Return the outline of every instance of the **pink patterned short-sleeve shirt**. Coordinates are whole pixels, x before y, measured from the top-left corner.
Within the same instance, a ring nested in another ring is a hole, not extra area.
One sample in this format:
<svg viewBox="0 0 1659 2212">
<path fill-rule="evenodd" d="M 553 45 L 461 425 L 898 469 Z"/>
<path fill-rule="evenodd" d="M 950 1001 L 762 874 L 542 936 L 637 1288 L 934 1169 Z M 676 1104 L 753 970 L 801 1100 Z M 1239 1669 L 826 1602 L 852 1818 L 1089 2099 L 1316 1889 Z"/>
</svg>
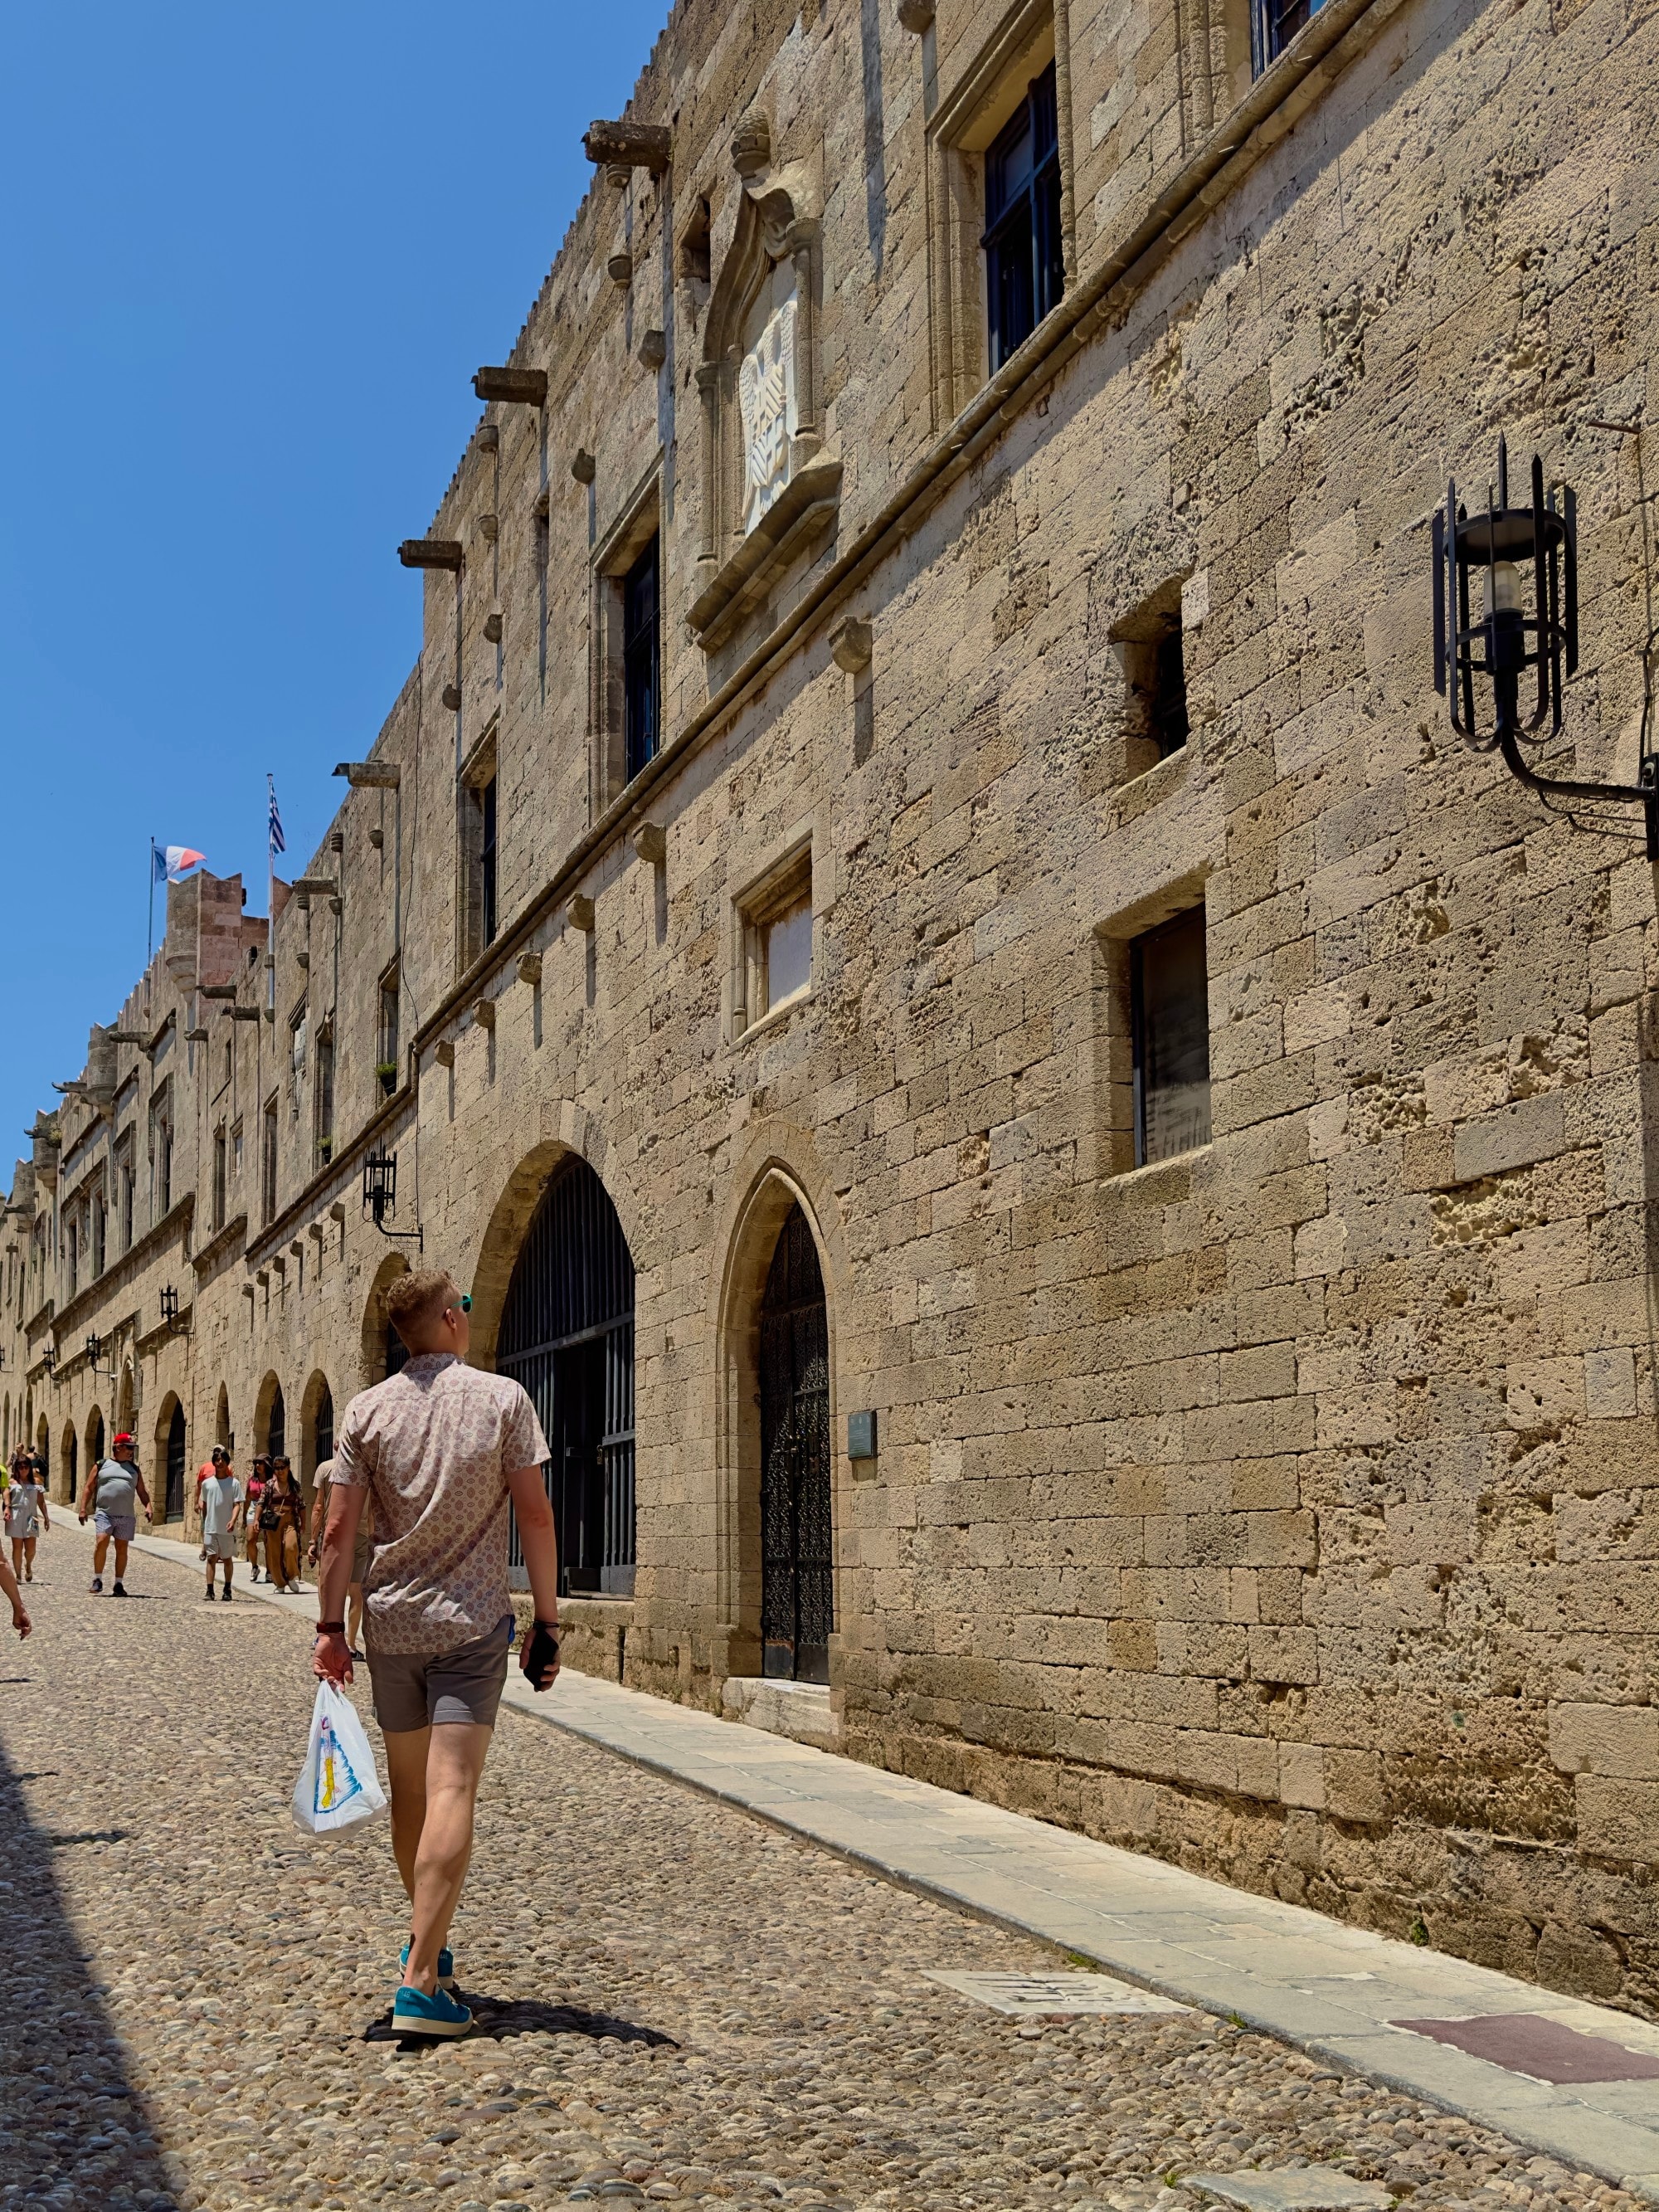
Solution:
<svg viewBox="0 0 1659 2212">
<path fill-rule="evenodd" d="M 413 1355 L 401 1371 L 356 1396 L 348 1407 L 335 1451 L 334 1483 L 368 1488 L 374 1507 L 374 1547 L 364 1582 L 368 1647 L 390 1653 L 441 1653 L 492 1632 L 512 1607 L 507 1582 L 510 1473 L 546 1461 L 548 1447 L 531 1400 L 519 1382 L 465 1365 L 452 1353 Z"/>
</svg>

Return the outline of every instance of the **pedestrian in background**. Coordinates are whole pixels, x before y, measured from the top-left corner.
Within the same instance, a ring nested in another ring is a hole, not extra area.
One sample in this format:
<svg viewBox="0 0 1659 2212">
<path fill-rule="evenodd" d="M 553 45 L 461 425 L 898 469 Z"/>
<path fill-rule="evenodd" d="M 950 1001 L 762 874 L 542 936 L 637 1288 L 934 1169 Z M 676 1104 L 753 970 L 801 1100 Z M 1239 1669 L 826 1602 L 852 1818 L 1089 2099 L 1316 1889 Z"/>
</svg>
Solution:
<svg viewBox="0 0 1659 2212">
<path fill-rule="evenodd" d="M 301 1534 L 304 1515 L 304 1495 L 293 1476 L 289 1459 L 281 1455 L 272 1462 L 270 1480 L 261 1498 L 260 1524 L 264 1537 L 267 1582 L 273 1582 L 283 1592 L 302 1588 L 299 1577 Z"/>
<path fill-rule="evenodd" d="M 234 1551 L 243 1505 L 243 1489 L 230 1466 L 228 1455 L 216 1446 L 213 1462 L 200 1489 L 204 1558 L 206 1563 L 205 1598 L 211 1602 L 215 1595 L 215 1564 L 223 1563 L 223 1602 L 231 1602 Z"/>
<path fill-rule="evenodd" d="M 135 1441 L 131 1432 L 121 1432 L 112 1439 L 112 1457 L 100 1462 L 91 1472 L 78 1516 L 83 1526 L 89 1514 L 94 1514 L 96 1534 L 91 1592 L 101 1594 L 103 1570 L 112 1538 L 114 1543 L 114 1576 L 112 1595 L 125 1597 L 124 1580 L 129 1547 L 136 1529 L 137 1501 L 142 1501 L 147 1520 L 154 1519 L 149 1496 L 134 1458 Z"/>
<path fill-rule="evenodd" d="M 29 1453 L 19 1454 L 13 1465 L 11 1481 L 4 1498 L 5 1533 L 11 1544 L 13 1574 L 32 1583 L 38 1538 L 42 1528 L 50 1529 L 47 1498 Z"/>
<path fill-rule="evenodd" d="M 260 1581 L 259 1564 L 263 1545 L 262 1516 L 264 1492 L 270 1484 L 270 1462 L 267 1455 L 258 1454 L 253 1460 L 246 1491 L 244 1524 L 246 1534 L 246 1561 L 251 1571 L 252 1583 L 256 1584 Z"/>
<path fill-rule="evenodd" d="M 366 1647 L 376 1717 L 383 1732 L 391 1790 L 393 1853 L 411 1905 L 412 1926 L 392 2014 L 395 2030 L 450 2038 L 468 2033 L 472 2014 L 444 1988 L 454 1971 L 447 1939 L 472 1849 L 476 1798 L 505 1680 L 514 1624 L 507 1578 L 509 1516 L 515 1517 L 537 1616 L 520 1665 L 536 1689 L 549 1687 L 558 1672 L 556 1537 L 540 1466 L 549 1453 L 532 1401 L 516 1381 L 467 1366 L 471 1304 L 445 1272 L 427 1269 L 399 1278 L 386 1292 L 387 1316 L 411 1355 L 403 1370 L 350 1402 L 337 1443 L 324 1547 L 313 1672 L 324 1679 L 349 1683 L 353 1671 L 342 1617 L 361 1510 L 367 1495 L 375 1508 L 374 1554 L 366 1580 Z"/>
<path fill-rule="evenodd" d="M 372 1549 L 373 1503 L 365 1498 L 357 1528 L 348 1594 L 346 1638 L 353 1661 L 363 1658 L 361 1640 L 364 1605 L 364 1583 Z M 319 1565 L 327 1520 L 335 1463 L 332 1457 L 321 1462 L 315 1471 L 313 1503 L 307 1559 L 314 1567 Z"/>
</svg>

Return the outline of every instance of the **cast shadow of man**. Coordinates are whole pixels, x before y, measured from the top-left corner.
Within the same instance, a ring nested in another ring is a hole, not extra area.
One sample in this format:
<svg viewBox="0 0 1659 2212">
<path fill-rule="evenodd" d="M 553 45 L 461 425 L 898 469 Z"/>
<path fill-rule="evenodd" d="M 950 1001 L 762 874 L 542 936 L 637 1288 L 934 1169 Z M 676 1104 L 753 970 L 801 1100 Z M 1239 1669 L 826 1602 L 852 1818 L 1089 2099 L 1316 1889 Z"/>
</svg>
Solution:
<svg viewBox="0 0 1659 2212">
<path fill-rule="evenodd" d="M 9 2194 L 92 2212 L 124 2212 L 143 2203 L 148 2212 L 173 2206 L 182 2180 L 173 2172 L 152 2127 L 141 2092 L 130 2077 L 121 2042 L 101 2002 L 59 1889 L 55 1868 L 67 1854 L 120 1832 L 100 1830 L 55 1835 L 34 1824 L 16 1769 L 0 1753 L 0 1911 L 7 1923 L 5 2004 L 0 2010 L 0 2124 L 5 2131 L 0 2169 Z"/>
<path fill-rule="evenodd" d="M 569 2005 L 557 2005 L 537 1999 L 498 1999 L 473 1991 L 456 1991 L 474 2014 L 471 2039 L 507 2040 L 525 2034 L 572 2035 L 677 2049 L 674 2039 L 665 2033 L 614 2015 Z M 406 2037 L 392 2027 L 390 2010 L 365 2032 L 364 2040 L 394 2042 L 405 2048 L 422 2048 L 430 2039 Z"/>
</svg>

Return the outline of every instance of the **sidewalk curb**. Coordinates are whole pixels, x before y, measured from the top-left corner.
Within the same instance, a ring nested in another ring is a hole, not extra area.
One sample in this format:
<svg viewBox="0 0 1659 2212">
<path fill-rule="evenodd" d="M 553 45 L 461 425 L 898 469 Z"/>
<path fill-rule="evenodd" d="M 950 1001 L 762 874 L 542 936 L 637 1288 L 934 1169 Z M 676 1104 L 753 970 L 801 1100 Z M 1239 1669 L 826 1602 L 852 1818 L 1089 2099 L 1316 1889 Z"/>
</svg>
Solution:
<svg viewBox="0 0 1659 2212">
<path fill-rule="evenodd" d="M 811 1843 L 918 1895 L 1045 1942 L 1156 1993 L 1264 2033 L 1327 2063 L 1499 2132 L 1518 2144 L 1659 2204 L 1659 2082 L 1554 2086 L 1393 2026 L 1392 2018 L 1539 2014 L 1598 2039 L 1659 2058 L 1659 2026 L 1207 1879 L 1036 1820 L 569 1669 L 556 1708 L 510 1674 L 503 1701 L 519 1711 Z M 173 1539 L 141 1535 L 132 1547 L 174 1566 L 202 1568 L 193 1547 Z M 244 1583 L 241 1593 L 313 1624 L 315 1591 L 295 1597 Z"/>
</svg>

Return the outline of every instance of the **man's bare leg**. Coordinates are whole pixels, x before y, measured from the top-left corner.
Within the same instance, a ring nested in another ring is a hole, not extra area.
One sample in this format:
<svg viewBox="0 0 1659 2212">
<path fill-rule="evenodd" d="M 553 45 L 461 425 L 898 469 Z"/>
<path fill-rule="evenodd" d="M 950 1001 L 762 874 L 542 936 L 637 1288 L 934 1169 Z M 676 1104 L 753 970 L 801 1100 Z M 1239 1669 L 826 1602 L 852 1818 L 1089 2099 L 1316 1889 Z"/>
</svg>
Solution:
<svg viewBox="0 0 1659 2212">
<path fill-rule="evenodd" d="M 118 1537 L 114 1540 L 114 1581 L 124 1583 L 129 1551 L 128 1541 Z"/>
<path fill-rule="evenodd" d="M 104 1571 L 111 1540 L 107 1534 L 99 1534 L 95 1540 L 94 1559 L 94 1572 L 95 1577 L 101 1577 Z"/>
<path fill-rule="evenodd" d="M 419 1731 L 398 1732 L 385 1737 L 391 1784 L 394 1852 L 412 1907 L 411 1948 L 404 1982 L 431 1995 L 437 1986 L 437 1967 L 464 1883 L 472 1849 L 476 1798 L 493 1730 L 477 1723 L 448 1723 Z M 424 1762 L 418 1762 L 417 1746 L 424 1742 Z"/>
</svg>

